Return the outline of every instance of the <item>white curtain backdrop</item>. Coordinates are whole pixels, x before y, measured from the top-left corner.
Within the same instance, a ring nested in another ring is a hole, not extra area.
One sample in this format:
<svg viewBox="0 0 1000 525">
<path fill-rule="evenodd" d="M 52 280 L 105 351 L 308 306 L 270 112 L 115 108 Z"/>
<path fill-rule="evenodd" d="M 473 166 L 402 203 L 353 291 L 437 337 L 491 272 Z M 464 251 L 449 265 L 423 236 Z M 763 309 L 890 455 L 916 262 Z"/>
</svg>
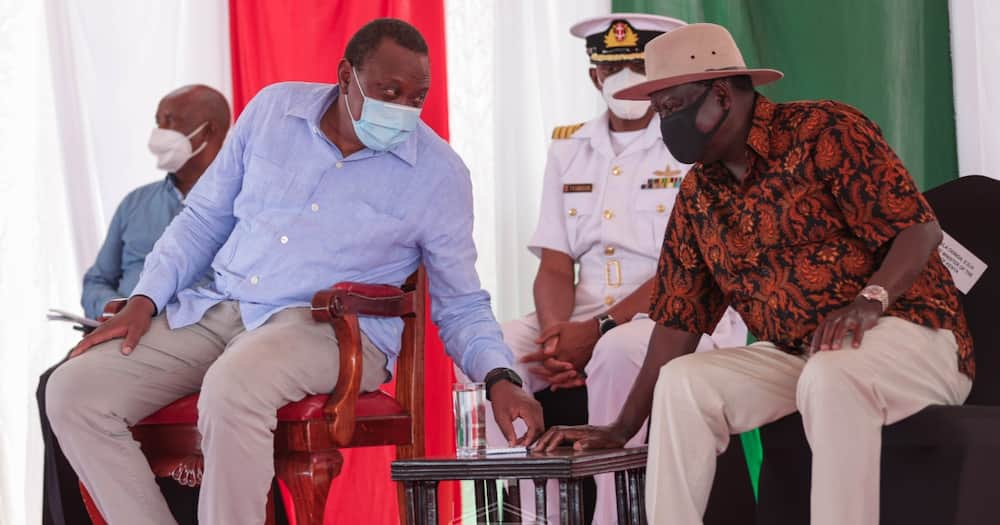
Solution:
<svg viewBox="0 0 1000 525">
<path fill-rule="evenodd" d="M 582 18 L 610 13 L 610 0 L 446 0 L 447 60 L 451 143 L 472 171 L 476 214 L 475 237 L 479 253 L 478 269 L 486 289 L 492 293 L 496 315 L 502 322 L 533 311 L 532 284 L 539 261 L 525 248 L 537 222 L 546 153 L 553 126 L 587 121 L 604 108 L 601 97 L 588 78 L 589 63 L 583 41 L 569 35 L 569 27 Z"/>
<path fill-rule="evenodd" d="M 58 307 L 79 311 L 82 272 L 92 263 L 114 209 L 128 190 L 162 177 L 146 147 L 158 100 L 172 89 L 188 83 L 205 83 L 231 95 L 227 0 L 166 0 L 135 2 L 127 0 L 1 0 L 0 5 L 0 154 L 4 160 L 0 183 L 0 285 L 0 403 L 0 525 L 40 523 L 41 447 L 34 392 L 39 374 L 60 359 L 80 335 L 64 324 L 48 324 L 43 315 L 48 307 Z"/>
<path fill-rule="evenodd" d="M 959 169 L 961 175 L 981 174 L 1000 179 L 1000 132 L 996 125 L 1000 118 L 1000 70 L 996 67 L 1000 60 L 1000 3 L 995 0 L 951 0 L 949 6 Z"/>
</svg>

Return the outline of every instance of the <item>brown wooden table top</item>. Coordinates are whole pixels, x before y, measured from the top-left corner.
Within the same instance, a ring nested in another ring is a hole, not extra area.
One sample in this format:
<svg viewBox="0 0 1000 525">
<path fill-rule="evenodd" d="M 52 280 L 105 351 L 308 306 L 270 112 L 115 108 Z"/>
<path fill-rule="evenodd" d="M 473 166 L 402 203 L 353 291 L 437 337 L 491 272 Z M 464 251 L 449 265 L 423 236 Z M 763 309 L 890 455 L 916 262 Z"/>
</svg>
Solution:
<svg viewBox="0 0 1000 525">
<path fill-rule="evenodd" d="M 576 451 L 569 447 L 563 447 L 549 453 L 530 452 L 525 454 L 485 455 L 474 457 L 438 456 L 394 461 L 391 466 L 392 479 L 396 481 L 428 481 L 494 479 L 570 479 L 646 467 L 646 445 L 637 448 L 582 451 Z"/>
</svg>

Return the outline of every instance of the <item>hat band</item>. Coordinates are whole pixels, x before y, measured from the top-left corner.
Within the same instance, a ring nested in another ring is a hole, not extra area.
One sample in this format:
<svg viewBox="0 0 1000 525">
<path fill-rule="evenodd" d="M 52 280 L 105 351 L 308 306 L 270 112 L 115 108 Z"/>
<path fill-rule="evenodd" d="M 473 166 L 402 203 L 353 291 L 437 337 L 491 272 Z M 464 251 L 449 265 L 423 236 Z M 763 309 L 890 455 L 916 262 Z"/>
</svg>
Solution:
<svg viewBox="0 0 1000 525">
<path fill-rule="evenodd" d="M 591 54 L 590 58 L 591 62 L 616 62 L 621 61 L 644 60 L 645 58 L 644 52 L 637 52 L 635 53 L 616 54 L 610 55 L 604 55 L 596 53 Z"/>
</svg>

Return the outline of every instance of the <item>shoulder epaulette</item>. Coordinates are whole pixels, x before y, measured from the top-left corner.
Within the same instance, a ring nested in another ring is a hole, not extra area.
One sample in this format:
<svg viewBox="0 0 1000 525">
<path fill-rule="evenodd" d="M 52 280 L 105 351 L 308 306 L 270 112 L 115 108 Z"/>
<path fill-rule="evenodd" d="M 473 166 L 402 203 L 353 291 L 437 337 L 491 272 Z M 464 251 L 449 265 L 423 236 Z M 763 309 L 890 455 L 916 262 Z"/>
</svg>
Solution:
<svg viewBox="0 0 1000 525">
<path fill-rule="evenodd" d="M 579 123 L 571 125 L 563 126 L 559 126 L 555 127 L 552 133 L 552 139 L 565 139 L 569 138 L 586 123 Z"/>
</svg>

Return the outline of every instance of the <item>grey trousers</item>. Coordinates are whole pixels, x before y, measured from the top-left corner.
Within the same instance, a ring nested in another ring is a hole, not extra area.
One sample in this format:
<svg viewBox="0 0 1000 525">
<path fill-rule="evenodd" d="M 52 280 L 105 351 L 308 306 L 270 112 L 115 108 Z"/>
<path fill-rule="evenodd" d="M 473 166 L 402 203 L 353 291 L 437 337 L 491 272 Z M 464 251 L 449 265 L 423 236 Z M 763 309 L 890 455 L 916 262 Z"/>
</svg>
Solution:
<svg viewBox="0 0 1000 525">
<path fill-rule="evenodd" d="M 130 356 L 120 354 L 121 340 L 108 341 L 61 365 L 51 376 L 47 389 L 47 406 L 50 423 L 68 459 L 95 500 L 100 511 L 110 524 L 175 524 L 146 460 L 127 428 L 176 399 L 200 390 L 198 427 L 201 434 L 205 466 L 199 506 L 199 522 L 209 524 L 251 524 L 264 522 L 267 493 L 273 477 L 273 439 L 277 408 L 311 394 L 331 392 L 339 371 L 339 355 L 332 327 L 313 321 L 307 308 L 294 308 L 277 313 L 257 330 L 245 331 L 236 301 L 214 305 L 197 324 L 171 331 L 163 314 L 157 317 Z M 364 369 L 361 387 L 364 392 L 374 390 L 386 380 L 386 357 L 365 338 L 363 347 Z"/>
</svg>

